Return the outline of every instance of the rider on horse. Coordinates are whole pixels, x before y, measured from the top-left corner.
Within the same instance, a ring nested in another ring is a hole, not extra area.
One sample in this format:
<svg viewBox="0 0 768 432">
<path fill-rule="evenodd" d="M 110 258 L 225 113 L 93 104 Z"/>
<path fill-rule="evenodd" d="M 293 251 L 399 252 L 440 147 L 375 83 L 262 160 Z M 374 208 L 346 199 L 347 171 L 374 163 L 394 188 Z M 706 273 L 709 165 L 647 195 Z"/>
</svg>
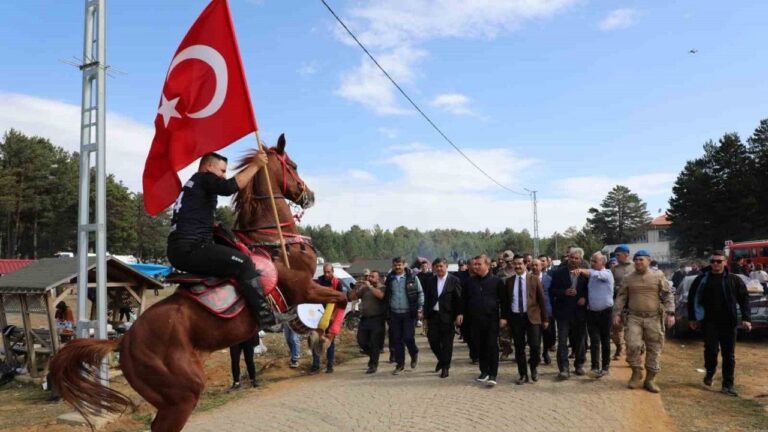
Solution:
<svg viewBox="0 0 768 432">
<path fill-rule="evenodd" d="M 265 298 L 260 280 L 260 274 L 249 257 L 239 250 L 214 243 L 213 236 L 214 218 L 218 196 L 230 196 L 247 187 L 256 173 L 267 165 L 268 158 L 265 150 L 259 150 L 249 164 L 232 178 L 226 179 L 227 158 L 216 153 L 210 153 L 202 157 L 198 170 L 184 186 L 174 206 L 171 229 L 168 239 L 167 255 L 170 262 L 175 268 L 185 271 L 217 276 L 236 276 L 241 294 L 261 326 L 275 325 L 276 318 Z"/>
</svg>

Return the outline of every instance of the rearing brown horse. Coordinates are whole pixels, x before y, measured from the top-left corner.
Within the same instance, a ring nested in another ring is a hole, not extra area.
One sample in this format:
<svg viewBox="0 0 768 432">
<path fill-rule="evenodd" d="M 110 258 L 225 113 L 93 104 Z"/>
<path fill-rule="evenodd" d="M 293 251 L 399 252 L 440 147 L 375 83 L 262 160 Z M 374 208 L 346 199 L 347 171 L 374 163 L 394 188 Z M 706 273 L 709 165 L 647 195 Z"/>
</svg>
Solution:
<svg viewBox="0 0 768 432">
<path fill-rule="evenodd" d="M 97 369 L 103 358 L 112 352 L 120 352 L 120 368 L 129 384 L 148 402 L 158 410 L 150 428 L 155 432 L 172 432 L 181 430 L 193 411 L 205 386 L 204 362 L 213 351 L 222 349 L 248 339 L 258 331 L 257 321 L 246 307 L 237 317 L 228 320 L 214 316 L 182 294 L 175 293 L 145 311 L 122 338 L 114 341 L 108 340 L 78 339 L 68 344 L 52 359 L 50 368 L 54 384 L 64 399 L 87 418 L 102 412 L 121 413 L 134 404 L 126 395 L 99 383 Z M 304 303 L 334 303 L 347 301 L 344 294 L 313 282 L 317 259 L 314 249 L 301 240 L 290 209 L 284 200 L 276 199 L 280 223 L 288 239 L 299 240 L 288 242 L 290 269 L 280 260 L 275 263 L 278 271 L 278 285 L 289 305 Z M 236 195 L 237 225 L 254 242 L 276 242 L 274 219 L 264 177 L 259 172 L 250 186 Z M 272 184 L 278 187 L 283 197 L 306 208 L 314 203 L 314 195 L 297 174 L 297 166 L 285 152 L 285 137 L 281 135 L 276 146 L 268 150 L 269 161 L 267 167 Z M 250 162 L 256 152 L 241 160 L 241 167 Z"/>
</svg>

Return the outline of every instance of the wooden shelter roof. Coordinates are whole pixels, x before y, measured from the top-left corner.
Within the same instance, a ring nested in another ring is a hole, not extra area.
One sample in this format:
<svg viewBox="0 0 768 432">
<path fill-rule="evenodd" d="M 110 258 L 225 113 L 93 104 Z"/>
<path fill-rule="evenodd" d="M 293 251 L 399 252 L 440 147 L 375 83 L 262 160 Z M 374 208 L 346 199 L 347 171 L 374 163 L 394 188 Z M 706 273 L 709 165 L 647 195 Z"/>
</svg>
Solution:
<svg viewBox="0 0 768 432">
<path fill-rule="evenodd" d="M 78 258 L 53 258 L 41 259 L 19 270 L 0 278 L 0 294 L 42 294 L 65 283 L 74 283 L 78 276 Z M 163 289 L 162 284 L 134 269 L 119 260 L 112 257 L 107 257 L 107 264 L 108 282 L 125 282 L 137 285 L 144 284 L 149 289 Z M 95 281 L 96 257 L 88 257 L 89 281 Z"/>
</svg>

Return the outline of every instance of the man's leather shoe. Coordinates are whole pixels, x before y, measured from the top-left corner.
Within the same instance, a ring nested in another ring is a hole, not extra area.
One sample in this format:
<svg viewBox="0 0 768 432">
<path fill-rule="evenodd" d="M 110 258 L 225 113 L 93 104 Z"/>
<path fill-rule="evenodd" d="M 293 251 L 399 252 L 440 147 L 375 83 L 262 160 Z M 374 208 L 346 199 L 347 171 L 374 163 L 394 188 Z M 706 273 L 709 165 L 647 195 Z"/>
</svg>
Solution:
<svg viewBox="0 0 768 432">
<path fill-rule="evenodd" d="M 551 358 L 548 352 L 545 351 L 544 355 L 543 356 L 543 361 L 544 365 L 550 365 L 551 363 Z"/>
<path fill-rule="evenodd" d="M 704 385 L 708 386 L 712 386 L 713 382 L 714 373 L 707 373 L 704 378 L 703 381 Z"/>
<path fill-rule="evenodd" d="M 404 366 L 402 365 L 397 365 L 393 372 L 391 373 L 394 375 L 398 375 L 404 371 Z"/>
<path fill-rule="evenodd" d="M 563 370 L 562 372 L 561 370 L 557 376 L 558 381 L 559 380 L 562 381 L 566 380 L 570 378 L 570 373 L 567 371 Z"/>
<path fill-rule="evenodd" d="M 530 377 L 533 382 L 537 382 L 538 380 L 538 373 L 536 369 L 532 369 L 531 372 Z"/>
<path fill-rule="evenodd" d="M 440 375 L 440 378 L 447 378 L 449 375 L 449 371 L 447 368 L 443 368 Z"/>
<path fill-rule="evenodd" d="M 418 363 L 418 353 L 417 353 L 411 357 L 411 361 L 410 365 L 411 369 L 415 369 L 417 367 Z"/>
<path fill-rule="evenodd" d="M 527 375 L 524 376 L 520 376 L 516 382 L 517 385 L 522 385 L 530 381 Z"/>
<path fill-rule="evenodd" d="M 586 374 L 586 371 L 582 368 L 584 367 L 578 367 L 580 368 L 576 368 L 574 373 L 578 376 L 582 376 Z"/>
<path fill-rule="evenodd" d="M 739 395 L 738 394 L 734 389 L 732 386 L 723 386 L 721 390 L 721 393 L 725 394 L 725 395 L 737 397 Z"/>
<path fill-rule="evenodd" d="M 376 367 L 369 367 L 366 371 L 365 373 L 367 374 L 371 374 L 376 373 L 377 369 Z"/>
</svg>

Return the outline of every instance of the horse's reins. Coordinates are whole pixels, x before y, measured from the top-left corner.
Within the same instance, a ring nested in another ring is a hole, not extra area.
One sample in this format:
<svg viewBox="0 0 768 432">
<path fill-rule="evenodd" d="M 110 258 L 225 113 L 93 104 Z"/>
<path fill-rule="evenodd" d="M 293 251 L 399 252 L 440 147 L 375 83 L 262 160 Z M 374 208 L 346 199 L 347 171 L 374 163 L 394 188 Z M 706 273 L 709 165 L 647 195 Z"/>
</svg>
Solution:
<svg viewBox="0 0 768 432">
<path fill-rule="evenodd" d="M 300 195 L 296 198 L 296 202 L 305 203 L 309 198 L 306 192 L 307 186 L 294 170 L 288 170 L 288 155 L 284 152 L 280 155 L 275 149 L 271 148 L 267 152 L 275 156 L 282 166 L 282 185 L 281 189 L 282 195 L 275 195 L 274 199 L 283 199 L 288 200 L 285 196 L 288 187 L 287 183 L 288 175 L 290 175 L 300 188 Z M 238 231 L 246 232 L 259 232 L 272 235 L 279 235 L 275 229 L 279 226 L 275 224 L 258 227 L 238 229 Z M 304 213 L 303 208 L 299 213 L 293 214 L 292 219 L 286 222 L 279 223 L 280 228 L 294 226 L 300 221 Z M 298 238 L 305 240 L 311 240 L 311 238 L 297 233 L 288 233 L 282 232 L 283 236 L 287 237 Z M 268 195 L 259 195 L 251 197 L 251 200 L 262 200 L 271 199 L 272 197 Z"/>
</svg>

